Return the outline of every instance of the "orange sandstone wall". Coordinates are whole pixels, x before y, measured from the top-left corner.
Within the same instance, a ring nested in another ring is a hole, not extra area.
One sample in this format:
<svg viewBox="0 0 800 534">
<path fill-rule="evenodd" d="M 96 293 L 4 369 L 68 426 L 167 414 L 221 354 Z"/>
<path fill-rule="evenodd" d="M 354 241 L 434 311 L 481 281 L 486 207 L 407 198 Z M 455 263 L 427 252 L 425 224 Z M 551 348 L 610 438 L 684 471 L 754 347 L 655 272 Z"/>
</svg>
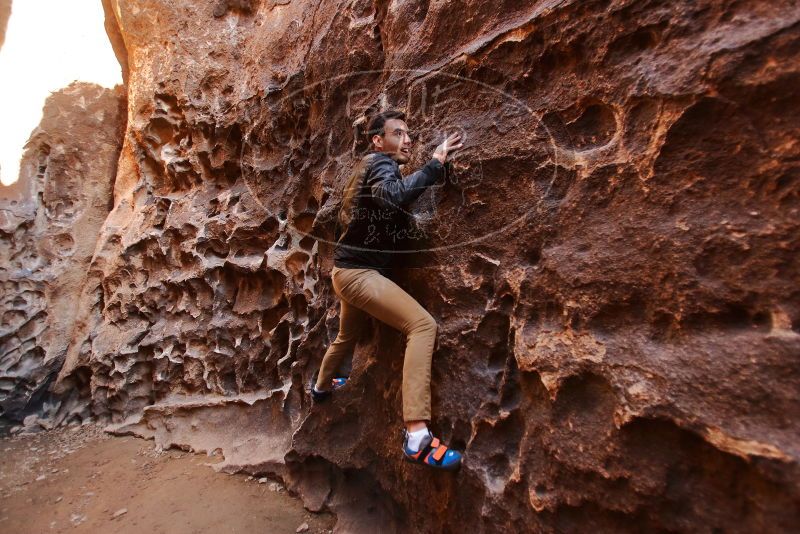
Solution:
<svg viewBox="0 0 800 534">
<path fill-rule="evenodd" d="M 58 382 L 61 391 L 85 391 L 89 411 L 113 430 L 152 437 L 160 444 L 224 451 L 223 470 L 278 474 L 313 508 L 335 510 L 342 532 L 564 532 L 790 532 L 798 527 L 800 415 L 799 172 L 800 9 L 791 1 L 707 1 L 365 2 L 110 0 L 106 4 L 110 37 L 127 71 L 128 119 L 109 212 L 92 259 L 90 281 L 75 301 L 76 316 Z M 311 406 L 304 388 L 337 330 L 337 303 L 330 284 L 333 214 L 360 138 L 365 112 L 389 106 L 402 107 L 420 136 L 413 164 L 424 163 L 442 130 L 461 128 L 468 142 L 445 182 L 425 193 L 414 207 L 423 238 L 414 244 L 422 251 L 395 277 L 440 323 L 433 363 L 435 430 L 448 442 L 467 451 L 465 465 L 456 476 L 425 472 L 403 463 L 399 454 L 402 337 L 376 322 L 355 353 L 350 383 L 328 407 Z"/>
</svg>

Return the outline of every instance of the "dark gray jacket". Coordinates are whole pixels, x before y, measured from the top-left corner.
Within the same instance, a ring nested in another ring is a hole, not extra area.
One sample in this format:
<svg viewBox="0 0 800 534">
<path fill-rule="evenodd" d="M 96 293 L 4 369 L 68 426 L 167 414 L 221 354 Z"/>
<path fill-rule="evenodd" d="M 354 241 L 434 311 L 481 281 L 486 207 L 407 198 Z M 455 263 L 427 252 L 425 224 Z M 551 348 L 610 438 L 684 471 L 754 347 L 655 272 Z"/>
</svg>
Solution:
<svg viewBox="0 0 800 534">
<path fill-rule="evenodd" d="M 334 265 L 343 268 L 372 268 L 386 275 L 399 253 L 406 253 L 420 243 L 423 238 L 411 223 L 411 216 L 408 206 L 421 195 L 423 191 L 444 175 L 444 165 L 434 157 L 419 170 L 403 179 L 398 165 L 387 153 L 371 152 L 365 156 L 367 160 L 364 175 L 353 206 L 352 218 L 342 238 L 339 227 L 336 237 L 338 241 L 334 251 Z"/>
</svg>

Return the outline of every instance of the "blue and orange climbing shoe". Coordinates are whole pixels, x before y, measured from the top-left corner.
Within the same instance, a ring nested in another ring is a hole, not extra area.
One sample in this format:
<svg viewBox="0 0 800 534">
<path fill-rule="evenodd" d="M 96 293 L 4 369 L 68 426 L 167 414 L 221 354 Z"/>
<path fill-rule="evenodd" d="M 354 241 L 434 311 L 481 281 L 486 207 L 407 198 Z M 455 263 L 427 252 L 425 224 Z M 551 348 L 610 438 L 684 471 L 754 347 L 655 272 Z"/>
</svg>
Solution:
<svg viewBox="0 0 800 534">
<path fill-rule="evenodd" d="M 315 386 L 317 381 L 318 373 L 315 373 L 310 382 L 309 388 L 313 401 L 319 403 L 328 399 L 333 391 L 345 385 L 348 377 L 336 377 L 331 380 L 331 390 L 318 391 Z"/>
<path fill-rule="evenodd" d="M 449 470 L 457 470 L 461 466 L 462 454 L 450 449 L 437 438 L 432 435 L 429 431 L 427 436 L 423 437 L 418 451 L 411 450 L 408 446 L 408 432 L 404 429 L 404 437 L 403 448 L 405 460 L 409 462 L 422 464 L 436 469 Z"/>
</svg>

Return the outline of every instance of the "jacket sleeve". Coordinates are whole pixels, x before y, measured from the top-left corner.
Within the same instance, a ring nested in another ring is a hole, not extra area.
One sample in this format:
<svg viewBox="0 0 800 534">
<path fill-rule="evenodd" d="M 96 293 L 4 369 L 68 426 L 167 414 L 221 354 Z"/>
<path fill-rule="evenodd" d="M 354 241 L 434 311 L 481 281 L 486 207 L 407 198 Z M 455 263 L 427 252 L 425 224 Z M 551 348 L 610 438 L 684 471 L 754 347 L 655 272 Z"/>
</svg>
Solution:
<svg viewBox="0 0 800 534">
<path fill-rule="evenodd" d="M 379 158 L 372 164 L 367 177 L 367 182 L 376 201 L 382 207 L 389 207 L 404 206 L 416 200 L 426 188 L 435 183 L 439 177 L 443 175 L 444 166 L 438 159 L 433 158 L 419 170 L 404 178 L 399 175 L 397 165 L 393 160 L 386 158 Z"/>
</svg>

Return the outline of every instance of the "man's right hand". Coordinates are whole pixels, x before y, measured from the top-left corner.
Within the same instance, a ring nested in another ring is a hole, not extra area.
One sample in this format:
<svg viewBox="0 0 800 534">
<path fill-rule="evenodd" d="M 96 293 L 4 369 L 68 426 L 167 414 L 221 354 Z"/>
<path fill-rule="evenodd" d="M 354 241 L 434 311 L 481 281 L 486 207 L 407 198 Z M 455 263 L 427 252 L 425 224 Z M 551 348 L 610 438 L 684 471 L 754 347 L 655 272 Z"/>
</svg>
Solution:
<svg viewBox="0 0 800 534">
<path fill-rule="evenodd" d="M 463 147 L 463 143 L 461 143 L 461 133 L 453 133 L 446 140 L 437 147 L 433 154 L 433 157 L 439 160 L 444 165 L 449 152 Z"/>
</svg>

